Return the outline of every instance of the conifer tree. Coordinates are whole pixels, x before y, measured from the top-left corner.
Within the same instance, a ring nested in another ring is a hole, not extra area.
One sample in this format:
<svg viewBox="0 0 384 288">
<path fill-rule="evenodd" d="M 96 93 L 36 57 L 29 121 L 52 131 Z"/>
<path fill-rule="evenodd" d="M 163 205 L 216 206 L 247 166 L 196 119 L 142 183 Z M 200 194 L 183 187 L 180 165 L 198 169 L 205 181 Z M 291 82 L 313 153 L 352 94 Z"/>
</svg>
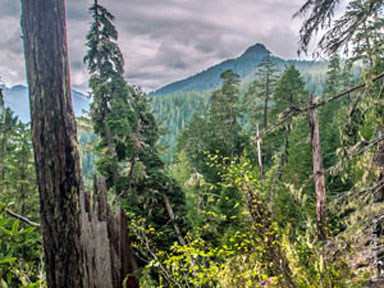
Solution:
<svg viewBox="0 0 384 288">
<path fill-rule="evenodd" d="M 241 130 L 238 120 L 240 115 L 239 90 L 239 75 L 230 70 L 227 70 L 220 75 L 223 80 L 223 84 L 221 89 L 215 91 L 212 95 L 211 104 L 209 114 L 210 129 L 213 131 L 213 138 L 212 140 L 215 144 L 216 149 L 220 150 L 223 154 L 233 160 L 234 156 L 239 153 L 239 133 Z"/>
<path fill-rule="evenodd" d="M 263 125 L 264 130 L 268 127 L 269 113 L 269 109 L 273 100 L 273 93 L 278 77 L 278 70 L 275 63 L 269 53 L 262 61 L 259 65 L 256 74 L 256 79 L 252 83 L 250 88 L 246 95 L 246 99 L 245 103 L 247 107 L 252 109 L 251 114 L 251 122 L 260 121 Z M 253 122 L 253 126 L 255 126 Z"/>
<path fill-rule="evenodd" d="M 300 73 L 293 64 L 286 68 L 284 72 L 277 82 L 274 95 L 275 105 L 273 109 L 275 117 L 278 117 L 280 113 L 285 113 L 289 110 L 300 107 L 309 103 L 309 97 L 306 96 L 305 88 L 305 84 Z M 292 129 L 292 120 L 287 120 L 283 131 L 278 131 L 267 144 L 271 146 L 270 150 L 273 151 L 281 147 L 281 167 L 286 162 L 289 151 L 289 135 Z"/>
<path fill-rule="evenodd" d="M 88 69 L 91 77 L 89 83 L 93 93 L 93 101 L 91 109 L 91 116 L 94 123 L 94 129 L 97 134 L 100 135 L 99 152 L 103 155 L 97 163 L 98 169 L 107 179 L 108 187 L 113 187 L 118 184 L 119 169 L 118 161 L 122 161 L 129 160 L 132 155 L 133 146 L 130 137 L 125 137 L 134 131 L 135 120 L 135 115 L 128 95 L 129 91 L 124 78 L 124 63 L 123 56 L 117 44 L 118 33 L 113 23 L 114 17 L 107 9 L 95 1 L 90 10 L 93 18 L 93 22 L 90 30 L 87 36 L 87 45 L 89 49 L 83 60 L 88 64 Z"/>
<path fill-rule="evenodd" d="M 1 94 L 0 97 L 0 192 L 4 192 L 5 188 L 5 182 L 7 166 L 6 162 L 9 158 L 9 153 L 8 153 L 10 149 L 9 145 L 15 135 L 18 124 L 18 117 L 14 115 L 14 112 L 9 108 L 5 108 L 3 99 Z"/>
<path fill-rule="evenodd" d="M 273 104 L 273 95 L 278 77 L 278 70 L 275 63 L 272 58 L 270 52 L 260 63 L 256 72 L 256 79 L 252 82 L 250 87 L 245 96 L 244 102 L 248 115 L 248 120 L 250 121 L 252 132 L 250 133 L 257 137 L 259 123 L 262 123 L 262 127 L 265 131 L 267 129 L 271 112 L 271 108 Z M 270 151 L 269 146 L 263 145 L 268 142 L 269 137 L 265 137 L 263 143 L 259 142 L 258 147 L 259 159 L 260 157 L 259 163 L 261 174 L 264 174 L 264 170 L 263 166 L 269 166 L 271 163 L 272 155 L 272 151 Z"/>
<path fill-rule="evenodd" d="M 327 74 L 326 85 L 324 92 L 325 97 L 329 98 L 330 97 L 337 95 L 338 91 L 339 93 L 341 89 L 341 78 L 342 72 L 339 55 L 335 53 L 331 58 L 329 62 Z"/>
<path fill-rule="evenodd" d="M 100 137 L 99 149 L 98 170 L 104 175 L 108 177 L 108 187 L 113 189 L 127 212 L 135 218 L 143 218 L 158 232 L 153 240 L 161 249 L 169 249 L 173 242 L 181 239 L 182 227 L 184 223 L 184 196 L 180 187 L 167 174 L 164 163 L 160 158 L 157 143 L 159 136 L 159 131 L 153 115 L 149 112 L 148 101 L 145 94 L 138 88 L 129 86 L 124 78 L 123 57 L 117 43 L 117 32 L 113 22 L 115 17 L 104 7 L 96 1 L 89 9 L 94 19 L 87 37 L 89 50 L 85 58 L 91 76 L 90 83 L 94 96 L 91 114 L 94 124 L 94 130 Z"/>
<path fill-rule="evenodd" d="M 305 84 L 303 79 L 300 73 L 293 64 L 286 68 L 284 72 L 277 82 L 274 96 L 276 102 L 275 109 L 275 113 L 280 113 L 290 108 L 300 107 L 305 104 L 309 104 L 309 96 L 308 98 L 305 92 Z"/>
</svg>

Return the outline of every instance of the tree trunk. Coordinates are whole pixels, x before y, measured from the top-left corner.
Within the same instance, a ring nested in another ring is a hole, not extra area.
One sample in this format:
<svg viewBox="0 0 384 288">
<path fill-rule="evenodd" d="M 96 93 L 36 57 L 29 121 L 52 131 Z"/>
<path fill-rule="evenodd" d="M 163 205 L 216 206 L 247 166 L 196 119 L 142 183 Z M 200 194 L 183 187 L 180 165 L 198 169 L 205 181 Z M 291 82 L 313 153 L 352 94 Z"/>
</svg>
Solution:
<svg viewBox="0 0 384 288">
<path fill-rule="evenodd" d="M 90 193 L 81 193 L 82 227 L 82 234 L 85 251 L 85 265 L 87 273 L 86 278 L 86 287 L 91 288 L 122 288 L 125 280 L 124 287 L 133 288 L 138 288 L 139 284 L 136 278 L 139 271 L 133 251 L 128 240 L 127 220 L 125 214 L 119 206 L 113 214 L 108 204 L 106 184 L 104 178 L 94 178 L 94 192 L 91 199 Z"/>
<path fill-rule="evenodd" d="M 315 108 L 309 110 L 310 122 L 311 147 L 312 153 L 314 178 L 316 195 L 316 214 L 318 229 L 318 234 L 319 240 L 327 240 L 327 205 L 326 201 L 325 178 L 322 169 L 322 160 L 320 138 L 318 122 L 317 112 Z M 313 94 L 311 97 L 311 105 L 313 105 Z"/>
<path fill-rule="evenodd" d="M 262 160 L 263 158 L 261 146 L 261 142 L 259 129 L 259 125 L 260 124 L 256 123 L 256 129 L 257 147 L 258 157 L 258 161 L 260 172 L 261 179 L 265 178 L 264 177 L 263 160 Z"/>
<path fill-rule="evenodd" d="M 79 199 L 81 186 L 81 173 L 79 153 L 77 147 L 76 124 L 72 106 L 67 49 L 66 22 L 65 0 L 22 0 L 22 25 L 31 111 L 31 121 L 32 135 L 41 207 L 41 223 L 43 238 L 48 287 L 84 287 L 83 278 L 83 265 L 82 250 L 80 238 L 81 232 Z"/>
<path fill-rule="evenodd" d="M 266 85 L 265 89 L 266 89 L 264 101 L 264 109 L 263 120 L 264 130 L 266 130 L 268 126 L 268 110 L 269 94 L 270 78 L 269 80 L 270 74 L 270 73 L 271 72 L 267 71 Z"/>
<path fill-rule="evenodd" d="M 94 206 L 91 210 L 89 197 L 82 191 L 82 184 L 80 162 L 76 132 L 76 124 L 72 106 L 67 50 L 65 0 L 22 0 L 22 25 L 31 111 L 32 135 L 41 208 L 41 221 L 48 287 L 77 288 L 121 288 L 126 280 L 126 287 L 135 288 L 139 286 L 135 276 L 137 271 L 132 252 L 129 245 L 125 216 L 121 209 L 112 217 L 109 211 L 104 180 L 95 180 Z"/>
</svg>

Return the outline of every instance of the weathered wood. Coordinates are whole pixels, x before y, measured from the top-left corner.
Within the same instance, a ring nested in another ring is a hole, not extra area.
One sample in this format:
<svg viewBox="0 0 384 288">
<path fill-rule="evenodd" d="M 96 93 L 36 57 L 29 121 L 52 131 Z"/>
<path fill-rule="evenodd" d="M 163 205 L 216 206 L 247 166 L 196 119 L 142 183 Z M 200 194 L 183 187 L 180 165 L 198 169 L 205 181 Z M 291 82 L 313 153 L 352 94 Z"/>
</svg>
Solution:
<svg viewBox="0 0 384 288">
<path fill-rule="evenodd" d="M 81 199 L 82 221 L 82 234 L 85 252 L 85 269 L 87 273 L 87 280 L 86 287 L 91 288 L 122 288 L 125 280 L 127 284 L 125 287 L 133 288 L 140 287 L 136 278 L 138 270 L 132 249 L 129 243 L 128 237 L 127 220 L 125 215 L 121 208 L 117 208 L 113 215 L 108 204 L 106 184 L 104 178 L 95 178 L 94 183 L 94 192 L 91 198 L 90 193 L 81 193 Z"/>
<path fill-rule="evenodd" d="M 76 124 L 72 106 L 67 49 L 66 22 L 65 0 L 22 0 L 22 27 L 31 113 L 31 127 L 40 200 L 41 224 L 45 257 L 48 287 L 84 287 L 83 278 L 83 253 L 80 239 L 81 231 L 79 197 L 82 184 L 79 153 L 77 147 Z"/>
<path fill-rule="evenodd" d="M 381 216 L 373 218 L 372 223 L 372 241 L 371 245 L 372 255 L 373 264 L 376 270 L 375 273 L 376 271 L 375 279 L 379 279 L 383 280 L 384 278 L 384 231 L 383 227 L 384 221 L 384 216 Z"/>
<path fill-rule="evenodd" d="M 261 141 L 259 128 L 259 124 L 257 122 L 256 125 L 256 136 L 258 157 L 258 161 L 260 172 L 261 179 L 262 178 L 264 178 L 264 172 L 263 163 L 262 158 L 263 160 L 261 145 Z"/>
<path fill-rule="evenodd" d="M 311 146 L 313 165 L 313 170 L 315 186 L 316 200 L 316 216 L 318 228 L 318 236 L 320 240 L 327 240 L 327 204 L 326 200 L 325 179 L 323 169 L 321 150 L 320 137 L 318 120 L 316 108 L 314 108 L 309 110 L 310 128 Z M 311 105 L 313 108 L 313 94 L 311 97 Z"/>
</svg>

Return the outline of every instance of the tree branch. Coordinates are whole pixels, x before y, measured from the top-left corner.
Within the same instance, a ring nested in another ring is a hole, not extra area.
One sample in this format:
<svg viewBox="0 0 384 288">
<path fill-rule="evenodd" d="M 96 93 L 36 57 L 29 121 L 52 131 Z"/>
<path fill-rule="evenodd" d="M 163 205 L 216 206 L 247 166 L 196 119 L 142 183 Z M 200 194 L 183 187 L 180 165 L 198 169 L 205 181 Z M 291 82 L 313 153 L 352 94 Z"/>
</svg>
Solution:
<svg viewBox="0 0 384 288">
<path fill-rule="evenodd" d="M 16 213 L 7 208 L 5 208 L 6 213 L 10 216 L 27 224 L 33 227 L 40 227 L 40 224 L 32 221 L 27 218 Z"/>
</svg>

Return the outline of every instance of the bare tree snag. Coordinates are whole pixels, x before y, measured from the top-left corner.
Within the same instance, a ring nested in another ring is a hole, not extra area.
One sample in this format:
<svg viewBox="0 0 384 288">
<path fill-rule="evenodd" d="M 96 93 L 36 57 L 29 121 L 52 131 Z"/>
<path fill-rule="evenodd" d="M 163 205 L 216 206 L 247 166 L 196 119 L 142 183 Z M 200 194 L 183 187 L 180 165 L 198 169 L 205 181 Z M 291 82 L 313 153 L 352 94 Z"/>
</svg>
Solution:
<svg viewBox="0 0 384 288">
<path fill-rule="evenodd" d="M 323 171 L 319 128 L 317 113 L 316 107 L 309 110 L 310 126 L 311 148 L 312 152 L 313 168 L 314 180 L 315 184 L 316 202 L 316 215 L 319 235 L 318 236 L 320 240 L 326 240 L 328 235 L 327 230 L 327 204 L 326 200 L 325 179 Z M 313 107 L 313 95 L 311 95 L 311 107 Z"/>
<path fill-rule="evenodd" d="M 258 161 L 260 171 L 260 175 L 263 180 L 264 177 L 264 173 L 262 157 L 263 158 L 262 154 L 261 143 L 261 141 L 259 127 L 259 125 L 260 124 L 256 123 L 256 139 L 257 143 Z"/>
<path fill-rule="evenodd" d="M 181 245 L 185 245 L 186 244 L 184 238 L 183 238 L 178 225 L 176 221 L 175 217 L 171 204 L 167 195 L 165 194 L 167 193 L 163 193 L 163 196 L 164 202 L 166 206 L 167 211 L 170 218 L 173 223 L 174 230 Z"/>
<path fill-rule="evenodd" d="M 125 215 L 121 208 L 117 208 L 115 213 L 113 214 L 108 204 L 106 184 L 104 178 L 95 178 L 94 183 L 94 192 L 91 198 L 90 193 L 81 193 L 82 227 L 82 234 L 85 251 L 85 265 L 87 273 L 86 282 L 86 287 L 93 288 L 122 288 L 125 280 L 127 288 L 138 288 L 139 284 L 136 278 L 139 271 L 135 259 L 133 252 L 128 240 L 127 220 Z"/>
</svg>

